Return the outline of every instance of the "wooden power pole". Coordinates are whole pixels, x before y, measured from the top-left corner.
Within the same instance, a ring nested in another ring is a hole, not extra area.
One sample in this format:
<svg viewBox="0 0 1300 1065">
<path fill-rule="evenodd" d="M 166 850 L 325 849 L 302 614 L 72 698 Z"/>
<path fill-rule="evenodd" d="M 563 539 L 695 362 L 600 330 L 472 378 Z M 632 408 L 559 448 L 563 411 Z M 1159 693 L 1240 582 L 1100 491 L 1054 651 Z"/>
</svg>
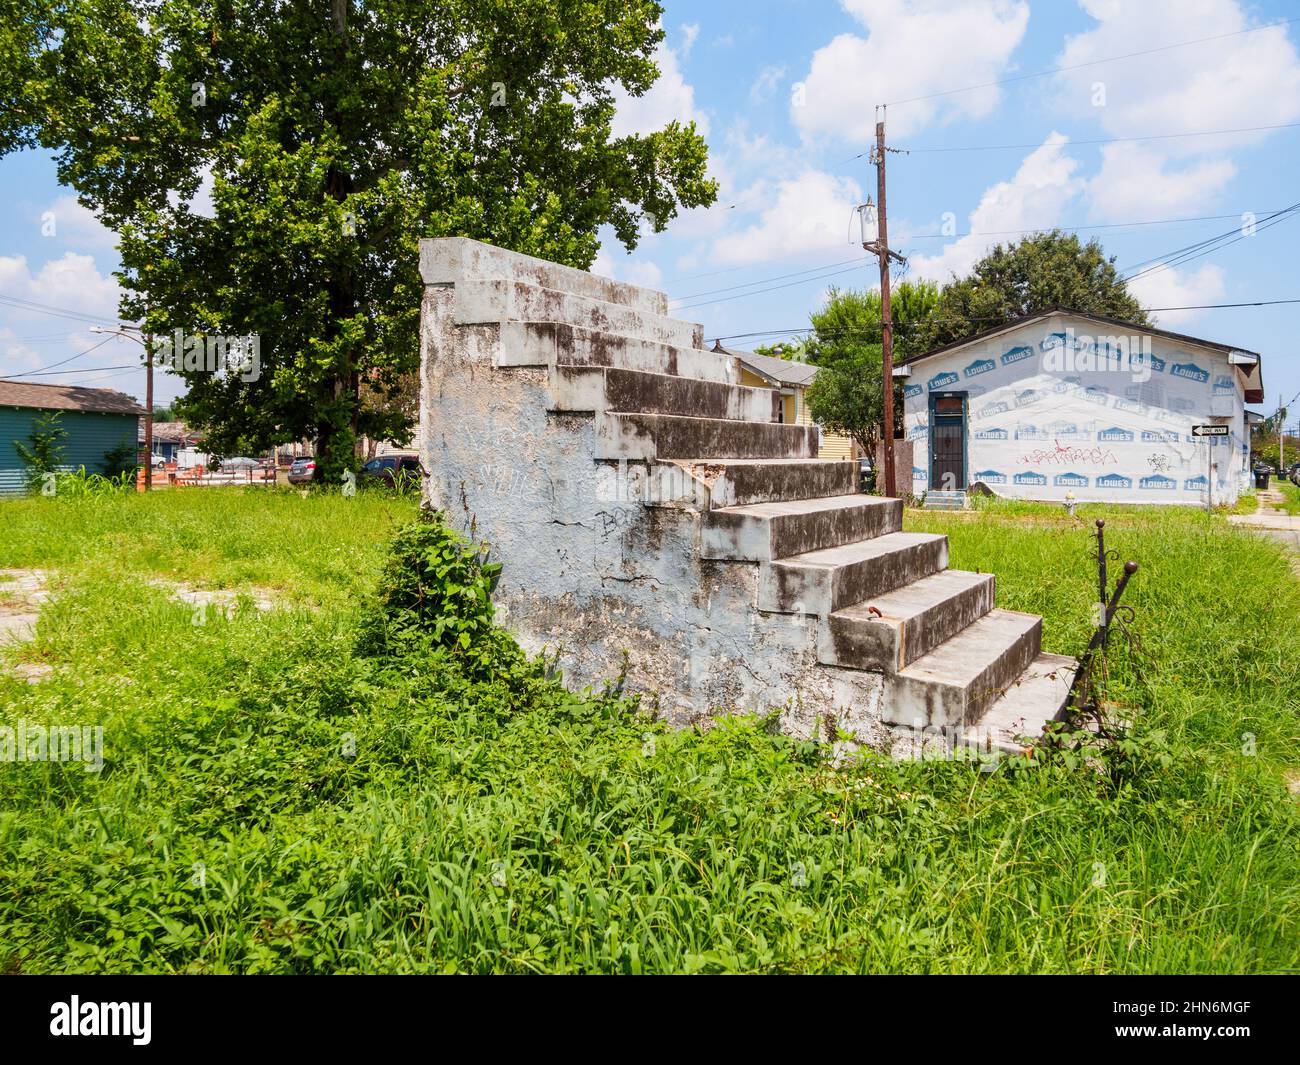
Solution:
<svg viewBox="0 0 1300 1065">
<path fill-rule="evenodd" d="M 154 368 L 152 348 L 153 344 L 153 335 L 145 331 L 143 338 L 146 356 L 146 382 L 145 449 L 147 453 L 144 473 L 145 491 L 149 492 L 152 488 L 154 409 Z"/>
<path fill-rule="evenodd" d="M 893 443 L 894 429 L 893 392 L 893 348 L 890 281 L 890 259 L 904 263 L 904 257 L 891 251 L 888 246 L 886 191 L 886 169 L 885 122 L 881 120 L 876 122 L 876 145 L 872 157 L 877 170 L 878 223 L 877 240 L 864 242 L 864 249 L 875 253 L 879 260 L 881 293 L 883 405 L 882 448 L 884 480 L 883 493 L 890 498 L 898 496 Z"/>
</svg>

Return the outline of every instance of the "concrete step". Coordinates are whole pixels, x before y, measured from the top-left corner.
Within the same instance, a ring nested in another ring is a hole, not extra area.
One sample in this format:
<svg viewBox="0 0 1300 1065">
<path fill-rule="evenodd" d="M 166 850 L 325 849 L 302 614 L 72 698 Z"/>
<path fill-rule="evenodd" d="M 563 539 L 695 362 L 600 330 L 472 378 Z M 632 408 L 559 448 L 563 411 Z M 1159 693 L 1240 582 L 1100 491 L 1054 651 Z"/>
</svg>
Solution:
<svg viewBox="0 0 1300 1065">
<path fill-rule="evenodd" d="M 486 279 L 458 281 L 454 287 L 453 322 L 462 325 L 488 324 L 506 321 L 538 321 L 553 322 L 680 347 L 700 348 L 703 340 L 703 325 L 591 297 L 547 288 L 521 281 Z"/>
<path fill-rule="evenodd" d="M 901 529 L 902 500 L 858 494 L 839 496 L 791 501 L 768 502 L 711 510 L 704 517 L 701 529 L 701 558 L 768 561 L 853 543 Z"/>
<path fill-rule="evenodd" d="M 580 269 L 561 265 L 463 237 L 445 237 L 420 240 L 420 268 L 425 284 L 450 285 L 464 279 L 496 279 L 527 282 L 545 288 L 601 300 L 660 315 L 667 315 L 668 301 L 664 292 L 606 278 Z"/>
<path fill-rule="evenodd" d="M 812 459 L 784 459 L 750 460 L 717 459 L 705 462 L 676 461 L 677 465 L 690 477 L 701 483 L 706 490 L 707 505 L 712 508 L 743 506 L 756 503 L 812 499 L 857 493 L 859 476 L 856 463 L 848 460 Z"/>
<path fill-rule="evenodd" d="M 993 609 L 995 600 L 994 576 L 957 570 L 946 570 L 830 614 L 821 632 L 818 657 L 825 664 L 895 673 L 956 634 Z"/>
<path fill-rule="evenodd" d="M 950 728 L 977 724 L 986 709 L 1023 673 L 1040 652 L 1041 617 L 997 608 L 896 673 L 885 675 L 884 717 L 887 722 L 911 726 Z"/>
<path fill-rule="evenodd" d="M 693 417 L 777 423 L 780 417 L 781 395 L 775 389 L 747 387 L 712 381 L 701 381 L 671 375 L 616 368 L 596 368 L 559 365 L 551 368 L 549 378 L 552 409 L 564 411 L 610 411 L 680 415 Z"/>
<path fill-rule="evenodd" d="M 706 460 L 713 458 L 765 459 L 772 458 L 814 458 L 819 447 L 816 427 L 653 414 L 606 412 L 596 414 L 595 459 L 658 461 L 674 459 Z"/>
<path fill-rule="evenodd" d="M 1039 737 L 1047 723 L 1065 719 L 1067 700 L 1079 662 L 1071 657 L 1040 652 L 1021 675 L 986 711 L 977 724 L 959 729 L 954 738 L 956 743 L 983 751 L 1016 754 L 1025 751 L 1026 739 L 1031 742 Z"/>
<path fill-rule="evenodd" d="M 501 321 L 499 341 L 493 364 L 499 367 L 563 365 L 593 367 L 613 367 L 735 384 L 739 382 L 740 371 L 735 357 L 693 347 L 681 347 L 654 341 L 623 337 L 599 330 L 546 321 Z"/>
<path fill-rule="evenodd" d="M 923 508 L 929 510 L 964 510 L 967 506 L 967 497 L 965 491 L 926 491 Z"/>
<path fill-rule="evenodd" d="M 908 584 L 944 569 L 948 553 L 947 537 L 938 534 L 905 532 L 891 532 L 871 539 L 765 563 L 760 566 L 758 608 L 765 611 L 824 615 Z"/>
</svg>

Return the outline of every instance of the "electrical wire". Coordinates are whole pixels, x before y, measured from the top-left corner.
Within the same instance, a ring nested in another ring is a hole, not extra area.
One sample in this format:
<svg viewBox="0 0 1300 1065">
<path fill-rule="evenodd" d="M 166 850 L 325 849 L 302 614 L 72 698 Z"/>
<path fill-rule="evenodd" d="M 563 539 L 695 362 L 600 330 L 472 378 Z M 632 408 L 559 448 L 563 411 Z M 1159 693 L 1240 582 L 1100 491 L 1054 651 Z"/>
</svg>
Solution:
<svg viewBox="0 0 1300 1065">
<path fill-rule="evenodd" d="M 1300 21 L 1300 16 L 1251 28 L 1184 41 L 1114 56 L 1012 76 L 987 82 L 950 89 L 889 102 L 881 106 L 895 107 L 975 90 L 1010 84 L 1103 64 L 1150 55 L 1203 43 L 1225 39 L 1293 24 Z"/>
</svg>

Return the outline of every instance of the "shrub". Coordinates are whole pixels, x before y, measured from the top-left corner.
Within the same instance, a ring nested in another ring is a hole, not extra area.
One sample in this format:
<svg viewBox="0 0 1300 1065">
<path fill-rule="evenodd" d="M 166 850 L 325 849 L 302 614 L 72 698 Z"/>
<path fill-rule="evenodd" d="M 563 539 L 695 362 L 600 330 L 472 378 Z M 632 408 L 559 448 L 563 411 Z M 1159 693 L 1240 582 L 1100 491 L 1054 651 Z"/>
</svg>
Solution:
<svg viewBox="0 0 1300 1065">
<path fill-rule="evenodd" d="M 401 529 L 392 541 L 375 602 L 363 618 L 359 647 L 364 654 L 408 654 L 422 650 L 443 649 L 477 672 L 490 664 L 494 656 L 506 655 L 516 662 L 523 658 L 506 635 L 495 629 L 492 596 L 501 572 L 501 564 L 489 562 L 487 549 L 469 543 L 447 524 L 440 512 L 426 511 L 414 522 Z"/>
</svg>

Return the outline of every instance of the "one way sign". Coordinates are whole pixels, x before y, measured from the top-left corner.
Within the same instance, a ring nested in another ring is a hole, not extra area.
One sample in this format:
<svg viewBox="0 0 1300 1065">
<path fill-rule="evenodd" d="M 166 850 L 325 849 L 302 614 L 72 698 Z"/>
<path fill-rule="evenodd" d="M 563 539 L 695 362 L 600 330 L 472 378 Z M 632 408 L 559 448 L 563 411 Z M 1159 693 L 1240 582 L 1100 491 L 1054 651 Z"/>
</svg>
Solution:
<svg viewBox="0 0 1300 1065">
<path fill-rule="evenodd" d="M 1194 425 L 1192 428 L 1192 435 L 1197 436 L 1215 437 L 1218 436 L 1228 436 L 1231 428 L 1227 425 L 1212 424 L 1210 425 Z"/>
</svg>

